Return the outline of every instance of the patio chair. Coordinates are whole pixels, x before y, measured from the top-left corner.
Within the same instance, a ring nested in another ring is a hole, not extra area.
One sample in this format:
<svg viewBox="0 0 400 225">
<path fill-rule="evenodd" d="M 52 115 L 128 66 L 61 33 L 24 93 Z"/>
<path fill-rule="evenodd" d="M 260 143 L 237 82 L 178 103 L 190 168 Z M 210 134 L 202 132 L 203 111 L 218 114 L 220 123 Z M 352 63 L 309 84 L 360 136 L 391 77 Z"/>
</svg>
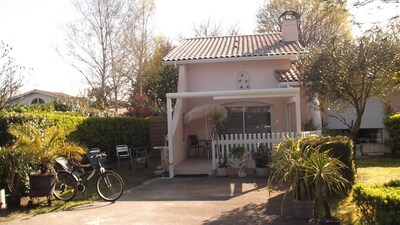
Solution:
<svg viewBox="0 0 400 225">
<path fill-rule="evenodd" d="M 148 153 L 148 147 L 146 146 L 142 146 L 144 147 L 137 147 L 132 149 L 134 155 L 135 167 L 136 170 L 137 166 L 143 165 L 146 169 L 147 168 L 149 161 L 147 153 Z"/>
<path fill-rule="evenodd" d="M 197 135 L 189 135 L 188 138 L 188 159 L 190 156 L 190 151 L 193 149 L 195 153 L 195 157 L 196 159 L 199 155 L 199 150 L 202 148 L 205 155 L 205 150 L 204 146 L 199 144 L 199 141 Z"/>
<path fill-rule="evenodd" d="M 127 145 L 117 145 L 116 148 L 116 154 L 118 163 L 118 167 L 120 167 L 120 159 L 124 159 L 129 158 L 130 162 L 130 166 L 129 167 L 130 169 L 133 161 L 132 158 L 131 150 L 130 150 Z"/>
</svg>

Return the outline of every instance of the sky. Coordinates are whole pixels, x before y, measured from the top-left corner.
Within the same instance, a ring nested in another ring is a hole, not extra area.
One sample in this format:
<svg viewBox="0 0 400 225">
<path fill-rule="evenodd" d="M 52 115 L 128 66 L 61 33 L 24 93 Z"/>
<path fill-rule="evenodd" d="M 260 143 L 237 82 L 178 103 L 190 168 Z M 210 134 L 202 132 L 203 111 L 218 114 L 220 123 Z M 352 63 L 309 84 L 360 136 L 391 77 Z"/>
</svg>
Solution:
<svg viewBox="0 0 400 225">
<path fill-rule="evenodd" d="M 62 57 L 57 53 L 56 48 L 63 45 L 63 25 L 72 18 L 73 8 L 69 0 L 0 0 L 0 39 L 13 48 L 12 55 L 19 64 L 32 69 L 23 85 L 22 92 L 38 89 L 48 91 L 61 92 L 72 95 L 77 95 L 82 93 L 84 85 L 82 76 L 77 71 L 64 61 Z M 219 22 L 227 28 L 237 23 L 241 34 L 253 34 L 256 26 L 256 13 L 265 0 L 155 0 L 156 6 L 156 12 L 153 23 L 153 32 L 157 35 L 164 35 L 174 43 L 178 43 L 178 36 L 190 37 L 193 24 L 209 19 Z M 354 12 L 358 20 L 364 22 L 383 20 L 387 17 L 396 13 L 399 8 L 389 6 L 379 11 L 371 6 Z"/>
</svg>

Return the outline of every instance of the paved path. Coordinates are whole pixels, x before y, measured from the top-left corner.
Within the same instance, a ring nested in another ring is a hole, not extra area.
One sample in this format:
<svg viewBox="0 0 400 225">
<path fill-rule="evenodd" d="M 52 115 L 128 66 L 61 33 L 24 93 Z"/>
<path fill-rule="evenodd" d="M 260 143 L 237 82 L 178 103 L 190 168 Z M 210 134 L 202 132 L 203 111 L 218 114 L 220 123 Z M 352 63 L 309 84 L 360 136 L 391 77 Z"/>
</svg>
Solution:
<svg viewBox="0 0 400 225">
<path fill-rule="evenodd" d="M 8 222 L 5 224 L 25 224 L 30 225 L 55 224 L 70 225 L 85 224 L 89 225 L 106 224 L 169 224 L 173 225 L 206 224 L 210 225 L 219 224 L 310 224 L 306 221 L 293 219 L 290 216 L 280 216 L 281 194 L 277 193 L 269 195 L 266 185 L 266 180 L 252 177 L 244 178 L 229 178 L 209 177 L 207 178 L 191 178 L 157 179 L 152 180 L 138 187 L 125 191 L 121 199 L 114 203 L 109 203 L 101 201 L 64 211 L 37 215 Z M 286 207 L 286 215 L 291 215 L 291 209 Z"/>
</svg>

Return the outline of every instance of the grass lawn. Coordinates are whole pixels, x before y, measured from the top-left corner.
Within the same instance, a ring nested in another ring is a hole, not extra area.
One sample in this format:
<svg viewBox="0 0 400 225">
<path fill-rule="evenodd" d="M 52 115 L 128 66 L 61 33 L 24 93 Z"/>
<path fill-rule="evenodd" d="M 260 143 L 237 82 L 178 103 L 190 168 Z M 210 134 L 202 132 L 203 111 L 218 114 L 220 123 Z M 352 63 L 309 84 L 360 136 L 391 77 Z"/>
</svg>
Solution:
<svg viewBox="0 0 400 225">
<path fill-rule="evenodd" d="M 371 158 L 357 159 L 357 172 L 356 183 L 360 183 L 368 185 L 381 184 L 385 183 L 393 179 L 400 179 L 400 159 L 381 157 Z M 339 199 L 333 200 L 332 204 L 335 215 L 342 219 L 344 224 L 348 225 L 353 224 L 357 224 L 359 217 L 357 213 L 356 205 L 352 201 L 351 195 L 343 199 Z"/>
<path fill-rule="evenodd" d="M 16 210 L 11 211 L 9 210 L 0 210 L 0 223 L 3 222 L 12 220 L 19 217 L 32 216 L 37 214 L 58 211 L 68 209 L 79 205 L 91 203 L 91 202 L 99 199 L 98 195 L 95 188 L 95 184 L 96 180 L 92 179 L 87 183 L 85 193 L 78 192 L 73 200 L 68 202 L 57 200 L 52 196 L 52 206 L 47 206 L 47 199 L 43 197 L 35 199 L 34 203 L 32 208 L 28 208 L 27 205 L 29 198 L 25 196 L 21 201 L 22 207 Z M 117 172 L 123 179 L 125 186 L 125 190 L 142 184 L 146 181 L 154 177 L 153 174 L 155 168 L 159 163 L 160 158 L 158 156 L 150 158 L 150 163 L 148 167 L 144 169 L 144 166 L 138 166 L 135 170 L 134 166 L 130 171 L 129 166 L 129 160 L 125 160 L 121 161 L 121 166 L 119 169 L 117 163 L 112 164 L 113 171 Z"/>
</svg>

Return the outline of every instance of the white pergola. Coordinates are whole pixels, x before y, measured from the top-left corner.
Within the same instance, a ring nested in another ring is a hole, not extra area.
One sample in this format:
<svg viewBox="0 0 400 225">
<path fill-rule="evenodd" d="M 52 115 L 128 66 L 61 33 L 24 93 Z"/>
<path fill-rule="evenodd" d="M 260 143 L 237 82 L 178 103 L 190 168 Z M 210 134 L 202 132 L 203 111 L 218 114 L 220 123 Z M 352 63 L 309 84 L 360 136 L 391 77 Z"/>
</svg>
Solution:
<svg viewBox="0 0 400 225">
<path fill-rule="evenodd" d="M 173 153 L 174 145 L 173 140 L 172 117 L 172 99 L 198 98 L 211 97 L 215 100 L 227 100 L 257 98 L 269 98 L 284 97 L 291 98 L 290 102 L 295 102 L 296 120 L 296 130 L 299 134 L 301 131 L 300 94 L 300 88 L 296 87 L 288 87 L 286 88 L 256 89 L 252 90 L 240 90 L 218 91 L 196 92 L 191 92 L 169 93 L 166 95 L 167 99 L 167 111 L 168 133 L 169 172 L 170 178 L 174 177 L 174 166 Z M 216 158 L 212 157 L 213 170 L 215 170 L 216 164 L 215 159 Z M 212 149 L 212 156 L 216 155 L 214 146 Z"/>
</svg>

